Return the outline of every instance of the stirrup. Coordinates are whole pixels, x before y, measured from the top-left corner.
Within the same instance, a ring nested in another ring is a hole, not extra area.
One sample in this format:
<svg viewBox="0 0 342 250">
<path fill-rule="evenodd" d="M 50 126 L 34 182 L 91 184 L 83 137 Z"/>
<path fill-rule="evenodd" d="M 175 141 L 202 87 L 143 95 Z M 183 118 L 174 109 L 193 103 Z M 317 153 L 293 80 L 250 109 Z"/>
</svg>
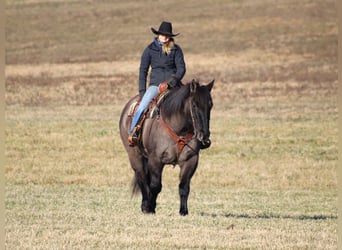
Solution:
<svg viewBox="0 0 342 250">
<path fill-rule="evenodd" d="M 129 146 L 134 146 L 138 144 L 138 138 L 136 134 L 131 134 L 128 138 Z"/>
<path fill-rule="evenodd" d="M 139 128 L 135 127 L 132 132 L 129 136 L 128 138 L 129 146 L 133 146 L 137 145 L 139 141 L 138 129 Z"/>
</svg>

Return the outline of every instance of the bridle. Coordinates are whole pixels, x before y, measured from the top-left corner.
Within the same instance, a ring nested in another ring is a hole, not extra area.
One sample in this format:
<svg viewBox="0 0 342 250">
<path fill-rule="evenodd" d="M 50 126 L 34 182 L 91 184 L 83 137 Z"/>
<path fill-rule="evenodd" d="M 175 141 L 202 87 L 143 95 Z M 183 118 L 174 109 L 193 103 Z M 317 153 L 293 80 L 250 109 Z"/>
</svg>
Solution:
<svg viewBox="0 0 342 250">
<path fill-rule="evenodd" d="M 181 153 L 184 147 L 193 137 L 193 133 L 191 132 L 183 136 L 178 136 L 169 126 L 164 120 L 162 117 L 163 116 L 160 116 L 160 120 L 161 124 L 165 129 L 173 140 L 177 143 L 178 149 L 178 155 Z"/>
<path fill-rule="evenodd" d="M 195 114 L 198 113 L 198 109 L 197 105 L 193 102 L 193 97 L 190 97 L 190 114 L 192 122 L 192 124 L 194 132 L 190 132 L 185 135 L 181 136 L 177 135 L 174 131 L 164 120 L 162 116 L 160 116 L 160 120 L 161 124 L 168 133 L 173 140 L 177 143 L 178 151 L 179 155 L 182 151 L 184 147 L 188 142 L 194 138 L 198 139 L 201 143 L 201 149 L 203 149 L 209 147 L 211 143 L 209 137 L 204 143 L 203 138 L 200 139 L 195 137 L 201 133 L 197 130 L 198 126 L 196 126 L 199 121 L 197 121 Z"/>
<path fill-rule="evenodd" d="M 200 143 L 201 141 L 201 149 L 204 149 L 209 147 L 211 143 L 210 139 L 208 138 L 204 138 L 203 134 L 200 130 L 199 132 L 200 125 L 199 127 L 198 124 L 203 124 L 204 120 L 202 116 L 201 118 L 203 119 L 202 122 L 199 116 L 199 112 L 200 113 L 198 110 L 200 109 L 198 107 L 192 99 L 194 98 L 191 98 L 190 107 L 190 112 L 193 126 L 194 132 L 194 138 L 196 138 Z M 206 117 L 204 118 L 210 120 L 210 116 Z"/>
</svg>

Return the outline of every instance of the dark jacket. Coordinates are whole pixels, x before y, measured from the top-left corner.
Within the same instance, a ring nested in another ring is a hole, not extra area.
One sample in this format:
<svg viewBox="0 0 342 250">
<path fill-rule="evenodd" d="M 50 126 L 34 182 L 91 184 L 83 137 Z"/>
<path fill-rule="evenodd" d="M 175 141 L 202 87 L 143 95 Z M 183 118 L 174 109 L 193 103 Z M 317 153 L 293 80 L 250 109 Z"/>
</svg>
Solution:
<svg viewBox="0 0 342 250">
<path fill-rule="evenodd" d="M 139 75 L 139 93 L 141 97 L 146 91 L 146 81 L 149 68 L 151 65 L 150 81 L 150 85 L 158 86 L 162 82 L 170 80 L 171 76 L 175 77 L 180 81 L 185 74 L 186 70 L 183 53 L 181 48 L 175 43 L 171 50 L 171 53 L 168 55 L 162 52 L 162 50 L 155 38 L 153 42 L 147 46 L 142 55 L 141 60 Z"/>
</svg>

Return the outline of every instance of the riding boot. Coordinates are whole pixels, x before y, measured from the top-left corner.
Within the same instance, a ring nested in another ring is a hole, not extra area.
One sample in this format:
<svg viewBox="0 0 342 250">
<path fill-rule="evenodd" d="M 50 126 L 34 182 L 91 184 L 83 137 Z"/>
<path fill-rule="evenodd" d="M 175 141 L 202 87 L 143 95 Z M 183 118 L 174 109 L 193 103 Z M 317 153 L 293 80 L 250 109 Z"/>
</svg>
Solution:
<svg viewBox="0 0 342 250">
<path fill-rule="evenodd" d="M 139 137 L 140 125 L 136 125 L 138 126 L 135 126 L 132 132 L 128 137 L 129 146 L 133 146 L 132 147 L 138 144 L 139 140 Z"/>
</svg>

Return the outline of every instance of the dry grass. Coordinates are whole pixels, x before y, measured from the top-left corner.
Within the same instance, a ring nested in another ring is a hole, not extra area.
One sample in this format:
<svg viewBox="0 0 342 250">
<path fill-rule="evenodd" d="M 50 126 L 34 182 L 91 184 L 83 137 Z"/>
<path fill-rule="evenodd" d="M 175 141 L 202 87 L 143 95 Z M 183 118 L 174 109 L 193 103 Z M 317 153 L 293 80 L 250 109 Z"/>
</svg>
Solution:
<svg viewBox="0 0 342 250">
<path fill-rule="evenodd" d="M 330 0 L 238 1 L 182 1 L 175 4 L 171 1 L 92 1 L 9 0 L 6 9 L 6 134 L 6 248 L 53 249 L 65 248 L 72 249 L 148 249 L 152 246 L 157 249 L 336 249 L 337 213 L 336 169 L 337 165 L 337 32 L 335 2 Z M 171 17 L 175 32 L 181 33 L 177 40 L 184 50 L 187 64 L 185 82 L 198 77 L 203 83 L 216 78 L 213 94 L 214 105 L 211 124 L 213 146 L 201 153 L 200 165 L 193 179 L 189 203 L 190 215 L 184 219 L 178 216 L 178 168 L 166 167 L 163 176 L 163 190 L 158 200 L 157 216 L 143 216 L 139 210 L 140 197 L 130 198 L 130 185 L 133 174 L 118 135 L 119 114 L 126 100 L 137 92 L 137 80 L 140 52 L 153 37 L 148 27 L 159 25 L 165 13 Z"/>
<path fill-rule="evenodd" d="M 139 199 L 130 199 L 125 188 L 114 186 L 99 187 L 91 185 L 41 185 L 27 184 L 24 189 L 21 185 L 8 185 L 6 208 L 7 208 L 6 233 L 8 248 L 71 249 L 150 249 L 153 245 L 154 249 L 308 249 L 336 249 L 336 196 L 326 192 L 272 191 L 264 192 L 234 188 L 205 189 L 200 186 L 194 188 L 191 197 L 192 214 L 184 218 L 177 215 L 178 204 L 174 202 L 177 191 L 175 187 L 166 186 L 159 198 L 159 207 L 157 216 L 146 216 L 131 207 L 139 207 Z"/>
<path fill-rule="evenodd" d="M 269 100 L 266 108 L 264 100 L 248 103 L 237 103 L 226 106 L 219 105 L 213 112 L 211 125 L 213 144 L 210 150 L 202 153 L 202 161 L 195 181 L 202 185 L 237 186 L 251 188 L 301 188 L 318 189 L 335 188 L 336 182 L 335 163 L 337 159 L 337 129 L 336 125 L 337 115 L 333 103 L 316 103 L 309 107 L 301 102 L 287 102 L 280 105 L 276 101 Z M 118 124 L 120 107 L 104 106 L 81 107 L 60 107 L 48 109 L 42 107 L 30 108 L 8 108 L 7 148 L 6 153 L 10 160 L 6 170 L 7 179 L 15 183 L 64 183 L 123 184 L 130 182 L 131 177 L 126 154 L 119 139 Z M 230 112 L 222 113 L 223 108 L 228 108 Z"/>
<path fill-rule="evenodd" d="M 180 32 L 181 36 L 176 40 L 181 43 L 186 55 L 193 54 L 205 54 L 209 57 L 215 54 L 230 54 L 234 52 L 243 52 L 249 49 L 258 49 L 284 55 L 294 54 L 306 56 L 308 60 L 328 60 L 335 63 L 334 59 L 337 54 L 337 41 L 336 10 L 334 1 L 319 1 L 305 0 L 298 4 L 290 0 L 279 2 L 259 0 L 255 1 L 218 1 L 214 4 L 207 0 L 199 1 L 192 0 L 180 1 L 176 4 L 171 1 L 161 1 L 157 3 L 153 0 L 143 1 L 102 1 L 95 4 L 91 2 L 75 1 L 68 3 L 64 1 L 20 1 L 10 0 L 5 11 L 9 17 L 7 21 L 6 33 L 8 44 L 6 55 L 7 64 L 36 64 L 56 62 L 61 63 L 70 62 L 75 63 L 138 59 L 143 48 L 152 37 L 150 26 L 157 27 L 162 19 L 169 17 L 174 25 L 175 32 Z M 147 16 L 146 13 L 155 13 Z"/>
<path fill-rule="evenodd" d="M 15 107 L 7 108 L 6 153 L 8 160 L 6 168 L 6 247 L 11 248 L 20 248 L 24 246 L 31 248 L 78 248 L 147 249 L 152 245 L 157 249 L 207 248 L 216 249 L 238 248 L 275 249 L 336 249 L 337 213 L 336 169 L 337 151 L 337 113 L 333 102 L 314 103 L 285 101 L 279 104 L 279 98 L 223 104 L 215 106 L 212 119 L 212 148 L 201 153 L 200 165 L 192 182 L 192 189 L 189 202 L 190 216 L 186 219 L 177 215 L 179 200 L 177 193 L 178 179 L 178 168 L 166 167 L 163 177 L 163 190 L 159 198 L 156 216 L 145 216 L 140 213 L 140 197 L 130 198 L 130 185 L 133 174 L 128 164 L 127 156 L 120 142 L 117 124 L 120 110 L 117 105 L 105 106 Z"/>
</svg>

